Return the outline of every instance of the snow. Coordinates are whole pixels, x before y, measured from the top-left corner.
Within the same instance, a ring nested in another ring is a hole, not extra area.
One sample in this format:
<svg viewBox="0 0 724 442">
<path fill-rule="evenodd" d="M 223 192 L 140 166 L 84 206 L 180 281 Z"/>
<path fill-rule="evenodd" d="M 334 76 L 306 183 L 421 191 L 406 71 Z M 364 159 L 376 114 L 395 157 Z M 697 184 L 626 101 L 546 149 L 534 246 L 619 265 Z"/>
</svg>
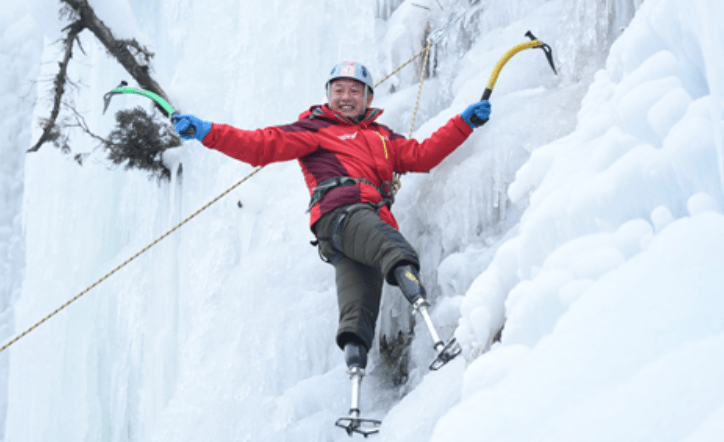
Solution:
<svg viewBox="0 0 724 442">
<path fill-rule="evenodd" d="M 290 122 L 303 110 L 324 99 L 323 86 L 329 68 L 343 58 L 362 61 L 378 81 L 420 50 L 422 38 L 434 29 L 446 29 L 431 55 L 432 75 L 424 84 L 413 135 L 421 140 L 477 99 L 498 58 L 529 30 L 552 47 L 560 75 L 555 77 L 539 49 L 521 52 L 506 65 L 494 90 L 492 119 L 430 174 L 405 175 L 394 209 L 404 235 L 420 252 L 433 318 L 443 339 L 456 335 L 464 355 L 434 373 L 427 368 L 434 354 L 428 332 L 395 288 L 385 287 L 376 337 L 414 334 L 400 361 L 374 347 L 362 389 L 363 417 L 383 419 L 379 441 L 509 441 L 642 440 L 700 442 L 724 438 L 724 298 L 720 297 L 724 279 L 724 58 L 717 42 L 723 41 L 724 2 L 710 0 L 685 3 L 675 0 L 513 0 L 505 2 L 379 0 L 375 2 L 237 1 L 198 2 L 122 0 L 90 3 L 117 37 L 136 38 L 154 52 L 153 73 L 176 107 L 205 119 L 250 128 Z M 349 409 L 350 385 L 342 355 L 334 343 L 337 313 L 333 268 L 319 260 L 306 224 L 307 193 L 296 162 L 270 165 L 0 355 L 0 441 L 90 440 L 127 441 L 245 440 L 340 441 L 350 438 L 332 424 Z M 70 140 L 75 152 L 90 153 L 82 168 L 48 144 L 35 154 L 24 155 L 40 134 L 36 120 L 49 114 L 47 79 L 54 75 L 61 27 L 55 2 L 35 1 L 5 7 L 0 15 L 2 72 L 0 81 L 0 343 L 5 343 L 80 292 L 254 170 L 190 141 L 164 157 L 167 164 L 183 165 L 183 173 L 160 185 L 140 173 L 111 167 L 91 141 L 76 133 Z M 113 125 L 112 117 L 101 115 L 102 95 L 128 76 L 86 32 L 68 75 L 80 85 L 74 100 L 92 128 L 103 134 Z M 421 59 L 376 88 L 375 105 L 386 109 L 381 121 L 406 136 L 413 116 Z M 148 103 L 135 95 L 113 101 L 114 110 Z"/>
<path fill-rule="evenodd" d="M 683 440 L 721 406 L 723 360 L 717 356 L 724 343 L 724 328 L 721 321 L 724 305 L 718 293 L 724 278 L 721 250 L 724 245 L 724 217 L 721 213 L 707 211 L 679 220 L 657 235 L 646 249 L 596 281 L 567 310 L 534 346 L 507 336 L 508 319 L 502 341 L 485 356 L 476 359 L 468 369 L 463 387 L 466 397 L 441 419 L 431 440 L 479 440 L 480 434 L 494 440 L 575 440 L 585 434 L 586 440 Z M 538 307 L 536 297 L 528 296 L 513 307 L 513 312 Z M 518 328 L 532 328 L 518 322 Z M 536 294 L 546 294 L 542 286 Z M 471 419 L 471 416 L 486 416 L 482 419 Z"/>
</svg>

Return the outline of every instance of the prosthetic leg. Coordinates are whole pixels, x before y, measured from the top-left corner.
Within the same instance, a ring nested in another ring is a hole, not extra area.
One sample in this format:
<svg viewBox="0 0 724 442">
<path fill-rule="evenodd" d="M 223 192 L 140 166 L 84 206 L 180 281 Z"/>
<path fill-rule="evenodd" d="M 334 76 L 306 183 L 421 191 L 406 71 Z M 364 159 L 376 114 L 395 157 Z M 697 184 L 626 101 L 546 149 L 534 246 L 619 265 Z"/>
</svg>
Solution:
<svg viewBox="0 0 724 442">
<path fill-rule="evenodd" d="M 372 434 L 378 433 L 381 421 L 377 420 L 360 418 L 360 409 L 359 405 L 360 399 L 361 383 L 364 376 L 367 362 L 367 350 L 363 345 L 350 341 L 345 346 L 345 358 L 348 368 L 348 373 L 352 381 L 352 392 L 351 407 L 348 416 L 338 418 L 334 425 L 345 429 L 350 437 L 356 432 L 366 437 Z"/>
<path fill-rule="evenodd" d="M 454 336 L 446 343 L 442 341 L 437 333 L 427 310 L 429 304 L 424 297 L 426 293 L 424 288 L 420 282 L 415 267 L 408 264 L 404 264 L 395 268 L 394 273 L 397 282 L 404 296 L 413 305 L 413 314 L 418 311 L 423 319 L 432 337 L 434 348 L 438 353 L 436 357 L 429 366 L 430 370 L 437 370 L 461 353 L 461 348 Z"/>
</svg>

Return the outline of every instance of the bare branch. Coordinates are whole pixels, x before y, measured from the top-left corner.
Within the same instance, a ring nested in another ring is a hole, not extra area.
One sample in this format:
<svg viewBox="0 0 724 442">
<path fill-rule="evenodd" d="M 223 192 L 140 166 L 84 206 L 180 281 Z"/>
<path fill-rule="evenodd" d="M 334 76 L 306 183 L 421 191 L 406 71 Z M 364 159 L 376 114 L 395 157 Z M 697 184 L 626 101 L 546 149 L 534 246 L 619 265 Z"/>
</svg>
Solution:
<svg viewBox="0 0 724 442">
<path fill-rule="evenodd" d="M 56 142 L 62 138 L 62 122 L 58 120 L 62 105 L 62 101 L 68 85 L 74 86 L 67 76 L 68 66 L 73 54 L 74 41 L 78 43 L 78 48 L 85 54 L 78 35 L 85 29 L 89 29 L 115 59 L 119 62 L 138 84 L 140 88 L 153 92 L 169 101 L 167 96 L 160 86 L 150 75 L 150 62 L 154 54 L 135 39 L 116 39 L 111 31 L 95 13 L 87 0 L 60 0 L 62 5 L 60 13 L 61 19 L 68 19 L 73 21 L 62 30 L 67 33 L 63 41 L 65 48 L 63 59 L 59 64 L 59 70 L 54 80 L 53 97 L 53 105 L 50 117 L 41 121 L 43 132 L 34 146 L 30 148 L 27 152 L 37 152 L 42 145 L 48 142 Z M 155 107 L 165 116 L 169 116 L 165 109 L 156 102 Z"/>
<path fill-rule="evenodd" d="M 146 65 L 150 64 L 151 58 L 153 58 L 155 54 L 147 49 L 147 48 L 139 44 L 135 38 L 128 40 L 119 40 L 128 47 L 135 49 L 136 53 L 133 56 L 138 57 L 140 55 L 142 59 L 142 63 Z"/>
<path fill-rule="evenodd" d="M 72 112 L 76 122 L 67 125 L 70 127 L 76 127 L 81 129 L 85 133 L 91 137 L 96 140 L 102 145 L 109 148 L 115 145 L 111 141 L 98 135 L 91 131 L 87 123 L 84 118 L 73 106 L 67 105 L 66 107 Z"/>
<path fill-rule="evenodd" d="M 78 35 L 84 28 L 83 23 L 79 21 L 72 24 L 68 27 L 68 34 L 64 40 L 65 48 L 63 59 L 59 64 L 59 71 L 54 80 L 54 100 L 50 118 L 44 122 L 43 132 L 41 136 L 34 146 L 27 151 L 29 152 L 35 152 L 45 143 L 51 140 L 56 124 L 57 119 L 60 112 L 61 105 L 67 79 L 67 73 L 68 65 L 72 56 L 73 46 L 74 42 Z"/>
<path fill-rule="evenodd" d="M 61 0 L 75 10 L 80 16 L 85 27 L 90 30 L 109 52 L 125 69 L 131 75 L 141 88 L 155 93 L 169 101 L 167 95 L 156 81 L 150 76 L 148 64 L 140 64 L 128 47 L 134 48 L 145 57 L 147 63 L 153 55 L 150 51 L 143 47 L 135 40 L 119 40 L 114 37 L 112 31 L 97 16 L 87 0 Z M 157 107 L 166 117 L 170 115 L 158 104 Z"/>
<path fill-rule="evenodd" d="M 78 47 L 83 54 L 83 55 L 87 55 L 84 49 L 83 49 L 81 41 L 79 37 L 77 37 L 76 40 Z"/>
</svg>

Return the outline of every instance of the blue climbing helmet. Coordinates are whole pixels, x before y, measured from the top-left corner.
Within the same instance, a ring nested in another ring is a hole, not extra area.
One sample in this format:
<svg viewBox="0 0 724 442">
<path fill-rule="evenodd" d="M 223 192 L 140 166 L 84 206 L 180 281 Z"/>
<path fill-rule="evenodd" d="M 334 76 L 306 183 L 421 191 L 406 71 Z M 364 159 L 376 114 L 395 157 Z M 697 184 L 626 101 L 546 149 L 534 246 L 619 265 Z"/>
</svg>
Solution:
<svg viewBox="0 0 724 442">
<path fill-rule="evenodd" d="M 366 93 L 373 94 L 374 92 L 374 85 L 372 77 L 370 73 L 365 66 L 359 63 L 350 61 L 344 61 L 334 66 L 329 75 L 325 85 L 328 101 L 330 97 L 330 86 L 333 80 L 340 78 L 350 78 L 361 82 L 367 86 Z"/>
</svg>

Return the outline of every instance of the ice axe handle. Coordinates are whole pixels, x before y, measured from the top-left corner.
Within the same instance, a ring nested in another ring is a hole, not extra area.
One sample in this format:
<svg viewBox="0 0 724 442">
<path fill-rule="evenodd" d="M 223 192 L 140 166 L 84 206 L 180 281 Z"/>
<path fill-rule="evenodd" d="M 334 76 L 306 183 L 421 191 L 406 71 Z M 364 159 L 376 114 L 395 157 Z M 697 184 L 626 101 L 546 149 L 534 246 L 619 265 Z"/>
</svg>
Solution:
<svg viewBox="0 0 724 442">
<path fill-rule="evenodd" d="M 195 126 L 191 125 L 187 129 L 179 133 L 185 136 L 189 136 L 192 137 L 195 135 L 196 131 L 196 130 Z"/>
<path fill-rule="evenodd" d="M 477 126 L 479 126 L 487 122 L 490 119 L 482 119 L 473 114 L 471 117 L 471 121 Z M 483 101 L 488 100 L 492 92 L 492 89 L 488 88 L 486 88 L 483 93 L 482 97 L 480 101 Z"/>
<path fill-rule="evenodd" d="M 182 135 L 192 137 L 194 136 L 196 132 L 196 128 L 195 126 L 191 124 L 188 128 L 183 131 L 179 132 Z M 178 113 L 174 112 L 171 116 L 172 121 L 175 120 L 178 115 Z"/>
</svg>

